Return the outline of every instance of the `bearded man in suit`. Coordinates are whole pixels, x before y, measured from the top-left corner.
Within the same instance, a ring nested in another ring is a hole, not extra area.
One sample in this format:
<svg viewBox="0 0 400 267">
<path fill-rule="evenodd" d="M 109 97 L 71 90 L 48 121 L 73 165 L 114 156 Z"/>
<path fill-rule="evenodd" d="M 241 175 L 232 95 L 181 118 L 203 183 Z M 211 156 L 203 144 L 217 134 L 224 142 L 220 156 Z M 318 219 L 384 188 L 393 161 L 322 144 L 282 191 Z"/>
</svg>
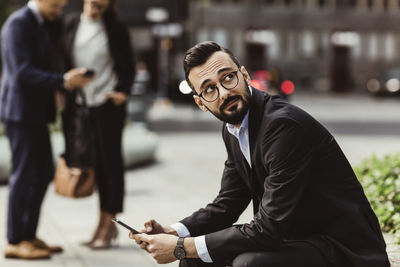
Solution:
<svg viewBox="0 0 400 267">
<path fill-rule="evenodd" d="M 181 266 L 257 266 L 280 267 L 292 266 L 317 267 L 331 266 L 344 267 L 390 267 L 385 248 L 385 243 L 376 217 L 349 163 L 336 141 L 326 129 L 306 112 L 278 97 L 270 95 L 250 87 L 250 75 L 230 51 L 213 42 L 203 42 L 188 50 L 184 59 L 185 78 L 194 91 L 194 100 L 201 110 L 210 112 L 224 122 L 222 133 L 227 152 L 220 192 L 210 204 L 174 225 L 164 227 L 154 220 L 147 221 L 141 234 L 129 234 L 134 239 L 160 263 L 167 263 L 179 259 Z M 251 200 L 253 204 L 254 216 L 249 223 L 234 225 Z"/>
</svg>

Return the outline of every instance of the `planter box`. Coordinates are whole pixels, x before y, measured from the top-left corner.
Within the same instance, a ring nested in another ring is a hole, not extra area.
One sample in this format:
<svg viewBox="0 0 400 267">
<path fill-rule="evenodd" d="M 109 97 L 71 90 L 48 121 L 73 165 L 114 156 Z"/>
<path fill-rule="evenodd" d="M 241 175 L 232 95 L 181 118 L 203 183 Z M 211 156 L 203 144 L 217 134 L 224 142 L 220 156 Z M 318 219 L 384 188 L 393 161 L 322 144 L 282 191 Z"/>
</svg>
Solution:
<svg viewBox="0 0 400 267">
<path fill-rule="evenodd" d="M 124 163 L 126 168 L 134 166 L 154 159 L 156 150 L 158 143 L 158 138 L 156 134 L 148 130 L 143 123 L 133 123 L 125 127 L 123 135 L 123 151 Z M 11 154 L 8 139 L 4 136 L 0 138 L 0 183 L 7 183 L 11 168 Z M 64 151 L 64 140 L 61 133 L 54 133 L 51 137 L 53 151 L 54 161 L 56 163 L 59 155 Z"/>
</svg>

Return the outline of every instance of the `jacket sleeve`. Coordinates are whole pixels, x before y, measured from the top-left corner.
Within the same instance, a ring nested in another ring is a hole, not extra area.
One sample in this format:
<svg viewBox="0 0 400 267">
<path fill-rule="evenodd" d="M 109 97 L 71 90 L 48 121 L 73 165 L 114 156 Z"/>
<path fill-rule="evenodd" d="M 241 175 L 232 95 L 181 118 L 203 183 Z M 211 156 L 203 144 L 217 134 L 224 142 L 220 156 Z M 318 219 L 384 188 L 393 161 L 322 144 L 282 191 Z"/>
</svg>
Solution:
<svg viewBox="0 0 400 267">
<path fill-rule="evenodd" d="M 30 25 L 29 25 L 24 21 L 20 20 L 16 20 L 10 23 L 9 28 L 5 37 L 7 41 L 7 46 L 9 53 L 7 57 L 11 65 L 16 72 L 16 77 L 18 82 L 24 85 L 26 85 L 25 88 L 33 87 L 34 88 L 48 88 L 55 89 L 63 87 L 63 75 L 55 73 L 51 71 L 40 69 L 33 65 L 33 54 L 34 52 L 31 46 L 32 40 L 35 37 Z"/>
<path fill-rule="evenodd" d="M 221 188 L 217 196 L 212 203 L 208 204 L 206 207 L 199 210 L 181 221 L 189 230 L 192 236 L 197 236 L 221 230 L 231 226 L 234 222 L 235 223 L 241 214 L 247 207 L 251 199 L 251 194 L 243 180 L 239 175 L 232 160 L 228 148 L 228 159 L 226 160 L 221 183 Z"/>
<path fill-rule="evenodd" d="M 259 209 L 251 222 L 238 226 L 233 226 L 217 232 L 206 235 L 206 242 L 210 255 L 214 262 L 230 262 L 238 255 L 246 251 L 265 250 L 270 250 L 279 247 L 283 241 L 283 237 L 287 228 L 291 222 L 291 216 L 294 212 L 307 184 L 313 152 L 309 144 L 307 132 L 299 125 L 295 122 L 288 119 L 276 119 L 263 132 L 263 140 L 262 144 L 256 144 L 262 146 L 263 156 L 263 167 L 267 169 L 268 174 L 264 181 L 264 193 L 260 202 Z"/>
<path fill-rule="evenodd" d="M 130 36 L 128 30 L 122 23 L 118 22 L 119 35 L 112 34 L 111 36 L 109 33 L 109 38 L 114 38 L 112 39 L 114 52 L 111 53 L 114 55 L 115 67 L 119 79 L 119 83 L 115 89 L 117 91 L 123 92 L 129 95 L 131 90 L 132 85 L 134 81 L 135 71 L 135 62 L 133 50 L 131 41 Z"/>
</svg>

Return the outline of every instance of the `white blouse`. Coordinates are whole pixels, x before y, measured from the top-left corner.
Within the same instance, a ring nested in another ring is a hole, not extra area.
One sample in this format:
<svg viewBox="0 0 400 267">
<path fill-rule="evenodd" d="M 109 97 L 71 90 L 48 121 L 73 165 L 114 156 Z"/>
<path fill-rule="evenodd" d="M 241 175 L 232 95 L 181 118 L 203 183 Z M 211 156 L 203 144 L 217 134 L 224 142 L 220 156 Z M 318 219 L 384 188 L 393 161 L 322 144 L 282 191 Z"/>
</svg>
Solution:
<svg viewBox="0 0 400 267">
<path fill-rule="evenodd" d="M 79 67 L 84 67 L 95 71 L 94 79 L 86 86 L 83 89 L 86 99 L 87 106 L 98 106 L 106 102 L 106 94 L 113 91 L 118 82 L 116 74 L 114 71 L 114 63 L 108 47 L 108 40 L 105 28 L 101 19 L 92 20 L 82 13 L 80 20 L 80 23 L 77 30 L 72 50 L 74 66 Z M 77 99 L 79 103 L 81 100 Z"/>
</svg>

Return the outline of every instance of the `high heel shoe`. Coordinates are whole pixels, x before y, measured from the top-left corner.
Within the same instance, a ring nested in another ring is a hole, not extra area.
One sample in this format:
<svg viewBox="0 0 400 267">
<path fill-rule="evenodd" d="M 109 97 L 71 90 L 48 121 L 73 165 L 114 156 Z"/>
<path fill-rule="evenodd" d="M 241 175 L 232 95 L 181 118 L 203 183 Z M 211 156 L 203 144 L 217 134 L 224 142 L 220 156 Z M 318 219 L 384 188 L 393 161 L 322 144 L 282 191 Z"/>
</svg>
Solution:
<svg viewBox="0 0 400 267">
<path fill-rule="evenodd" d="M 103 228 L 105 216 L 103 211 L 101 211 L 100 214 L 99 222 L 97 227 L 92 237 L 89 241 L 81 242 L 80 244 L 84 246 L 91 247 L 93 243 L 94 243 L 96 239 L 98 239 L 100 233 L 102 228 Z"/>
<path fill-rule="evenodd" d="M 114 216 L 114 215 L 107 213 L 105 213 L 103 226 L 100 230 L 99 234 L 95 240 L 91 243 L 90 248 L 95 250 L 102 249 L 108 249 L 114 246 L 116 246 L 116 240 L 118 235 L 118 231 L 116 226 L 111 220 Z"/>
</svg>

